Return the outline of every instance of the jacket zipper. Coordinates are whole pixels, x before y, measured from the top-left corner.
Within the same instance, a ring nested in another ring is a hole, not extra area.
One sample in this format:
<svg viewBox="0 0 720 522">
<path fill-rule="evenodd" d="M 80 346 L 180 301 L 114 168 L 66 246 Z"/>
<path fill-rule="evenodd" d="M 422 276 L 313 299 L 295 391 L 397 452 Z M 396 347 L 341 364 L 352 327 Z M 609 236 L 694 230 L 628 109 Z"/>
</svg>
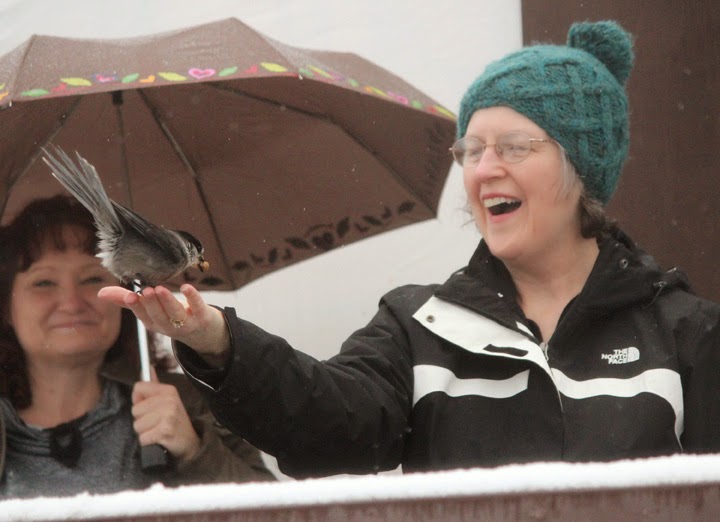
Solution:
<svg viewBox="0 0 720 522">
<path fill-rule="evenodd" d="M 540 342 L 540 347 L 545 357 L 546 361 L 549 361 L 549 357 L 548 350 L 549 348 L 548 343 L 544 342 Z"/>
<path fill-rule="evenodd" d="M 546 361 L 550 362 L 549 361 L 549 343 L 542 341 L 539 345 L 545 357 Z M 556 386 L 558 401 L 562 413 L 564 410 L 563 401 L 560 393 Z M 550 368 L 550 372 L 552 373 L 552 368 Z"/>
</svg>

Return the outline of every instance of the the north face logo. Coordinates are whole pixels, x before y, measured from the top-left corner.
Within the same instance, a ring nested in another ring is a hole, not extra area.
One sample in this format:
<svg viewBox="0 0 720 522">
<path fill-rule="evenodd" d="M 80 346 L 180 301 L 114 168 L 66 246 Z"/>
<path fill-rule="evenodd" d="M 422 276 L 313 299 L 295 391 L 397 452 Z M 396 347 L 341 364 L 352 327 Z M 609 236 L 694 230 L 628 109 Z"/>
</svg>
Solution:
<svg viewBox="0 0 720 522">
<path fill-rule="evenodd" d="M 608 360 L 608 364 L 623 364 L 639 360 L 640 356 L 639 350 L 635 347 L 627 347 L 629 348 L 617 349 L 610 354 L 601 354 L 601 360 Z"/>
</svg>

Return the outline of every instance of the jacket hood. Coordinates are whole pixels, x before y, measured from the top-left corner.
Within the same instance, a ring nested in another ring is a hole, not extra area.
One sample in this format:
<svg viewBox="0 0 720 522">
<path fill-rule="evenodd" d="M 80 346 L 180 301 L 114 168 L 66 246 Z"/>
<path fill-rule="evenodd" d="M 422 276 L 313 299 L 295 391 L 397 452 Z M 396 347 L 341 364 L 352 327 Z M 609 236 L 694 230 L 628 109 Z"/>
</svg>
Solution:
<svg viewBox="0 0 720 522">
<path fill-rule="evenodd" d="M 690 291 L 688 280 L 684 273 L 676 269 L 668 271 L 663 270 L 654 258 L 645 252 L 624 232 L 618 230 L 612 235 L 604 237 L 598 241 L 600 252 L 592 271 L 580 295 L 582 299 L 580 301 L 585 311 L 592 314 L 605 315 L 624 307 L 638 304 L 648 306 L 662 294 L 673 290 Z"/>
</svg>

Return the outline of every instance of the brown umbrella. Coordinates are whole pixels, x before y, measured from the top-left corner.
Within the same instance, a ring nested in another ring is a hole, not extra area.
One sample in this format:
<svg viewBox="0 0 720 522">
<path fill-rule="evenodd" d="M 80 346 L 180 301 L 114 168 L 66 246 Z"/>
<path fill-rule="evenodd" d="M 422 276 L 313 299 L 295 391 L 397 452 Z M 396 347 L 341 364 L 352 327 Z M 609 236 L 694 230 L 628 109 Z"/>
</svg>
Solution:
<svg viewBox="0 0 720 522">
<path fill-rule="evenodd" d="M 203 242 L 211 268 L 210 274 L 188 273 L 185 277 L 202 289 L 233 290 L 258 277 L 311 256 L 398 227 L 434 217 L 451 162 L 448 149 L 454 138 L 454 115 L 398 77 L 354 54 L 298 49 L 262 35 L 234 18 L 221 21 L 157 35 L 116 40 L 93 40 L 35 36 L 0 59 L 0 201 L 3 223 L 32 198 L 63 192 L 40 158 L 40 148 L 52 143 L 70 152 L 77 150 L 97 168 L 111 198 L 165 227 L 189 231 Z"/>
</svg>

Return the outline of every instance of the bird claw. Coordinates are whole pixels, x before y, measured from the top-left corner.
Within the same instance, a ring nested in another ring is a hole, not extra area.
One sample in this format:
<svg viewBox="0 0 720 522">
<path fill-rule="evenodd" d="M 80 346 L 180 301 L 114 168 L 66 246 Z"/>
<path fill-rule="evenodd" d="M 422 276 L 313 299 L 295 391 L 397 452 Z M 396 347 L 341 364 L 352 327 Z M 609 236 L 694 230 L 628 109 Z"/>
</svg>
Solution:
<svg viewBox="0 0 720 522">
<path fill-rule="evenodd" d="M 137 295 L 142 296 L 142 291 L 150 285 L 145 284 L 141 279 L 123 279 L 123 285 L 129 288 L 132 288 Z"/>
</svg>

